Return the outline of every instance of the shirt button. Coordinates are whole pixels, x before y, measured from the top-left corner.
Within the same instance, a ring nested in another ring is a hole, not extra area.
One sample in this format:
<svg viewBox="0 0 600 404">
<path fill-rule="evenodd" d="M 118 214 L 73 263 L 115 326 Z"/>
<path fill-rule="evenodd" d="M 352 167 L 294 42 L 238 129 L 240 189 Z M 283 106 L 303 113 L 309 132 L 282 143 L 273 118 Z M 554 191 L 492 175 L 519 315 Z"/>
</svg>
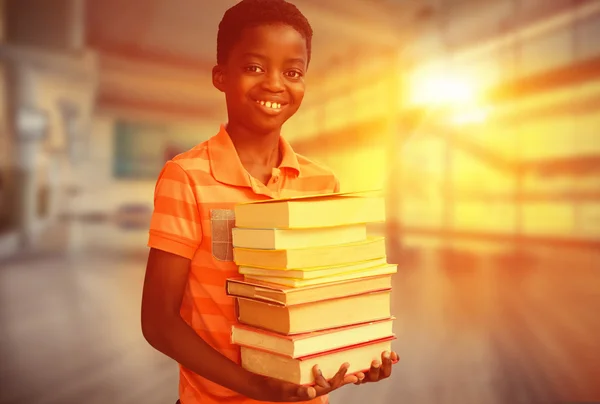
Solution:
<svg viewBox="0 0 600 404">
<path fill-rule="evenodd" d="M 279 178 L 280 177 L 276 176 L 274 177 L 273 178 L 273 183 L 277 183 L 279 179 Z"/>
</svg>

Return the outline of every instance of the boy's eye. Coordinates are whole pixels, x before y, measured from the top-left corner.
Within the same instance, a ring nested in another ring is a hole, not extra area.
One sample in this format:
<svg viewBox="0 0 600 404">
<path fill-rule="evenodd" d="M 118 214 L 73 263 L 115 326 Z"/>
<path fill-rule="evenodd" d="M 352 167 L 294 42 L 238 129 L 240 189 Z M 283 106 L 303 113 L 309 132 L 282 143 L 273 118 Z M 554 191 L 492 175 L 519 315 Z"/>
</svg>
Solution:
<svg viewBox="0 0 600 404">
<path fill-rule="evenodd" d="M 302 77 L 302 73 L 298 71 L 289 71 L 285 73 L 287 76 L 293 79 L 298 79 Z"/>
<path fill-rule="evenodd" d="M 255 73 L 259 73 L 263 72 L 263 69 L 261 67 L 254 65 L 250 66 L 247 66 L 245 69 L 245 71 Z"/>
</svg>

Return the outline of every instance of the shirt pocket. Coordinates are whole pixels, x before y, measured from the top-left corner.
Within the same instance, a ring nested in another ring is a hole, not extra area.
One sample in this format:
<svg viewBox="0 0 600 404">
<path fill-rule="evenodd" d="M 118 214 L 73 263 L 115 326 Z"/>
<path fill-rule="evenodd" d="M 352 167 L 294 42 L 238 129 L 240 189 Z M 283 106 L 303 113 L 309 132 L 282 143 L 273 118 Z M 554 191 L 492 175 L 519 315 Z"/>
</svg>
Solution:
<svg viewBox="0 0 600 404">
<path fill-rule="evenodd" d="M 232 230 L 235 224 L 235 217 L 234 210 L 226 209 L 211 209 L 210 212 L 211 236 L 212 243 L 211 248 L 213 257 L 218 260 L 221 261 L 233 262 Z"/>
</svg>

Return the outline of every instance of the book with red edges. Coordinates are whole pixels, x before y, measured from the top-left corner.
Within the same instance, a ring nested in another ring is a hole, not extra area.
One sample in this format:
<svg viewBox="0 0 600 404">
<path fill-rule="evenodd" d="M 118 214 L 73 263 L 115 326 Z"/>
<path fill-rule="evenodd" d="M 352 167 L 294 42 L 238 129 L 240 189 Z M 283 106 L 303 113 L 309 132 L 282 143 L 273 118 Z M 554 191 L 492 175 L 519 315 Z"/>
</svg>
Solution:
<svg viewBox="0 0 600 404">
<path fill-rule="evenodd" d="M 386 319 L 341 327 L 315 332 L 291 335 L 283 335 L 239 324 L 232 327 L 231 342 L 238 345 L 265 351 L 291 358 L 300 358 L 304 356 L 315 354 L 393 336 L 393 316 Z"/>
<path fill-rule="evenodd" d="M 366 342 L 342 348 L 296 358 L 292 358 L 266 351 L 241 346 L 241 363 L 244 368 L 254 373 L 267 376 L 297 384 L 304 385 L 314 384 L 314 377 L 312 371 L 313 365 L 318 365 L 325 379 L 330 379 L 336 374 L 342 364 L 346 362 L 350 364 L 347 374 L 353 374 L 359 372 L 366 372 L 374 360 L 381 360 L 382 353 L 386 351 L 391 352 L 392 348 L 392 342 L 396 337 L 391 336 L 377 340 Z"/>
<path fill-rule="evenodd" d="M 276 304 L 253 298 L 237 298 L 238 319 L 240 323 L 286 335 L 298 334 L 329 329 L 383 319 L 391 317 L 390 305 L 391 301 L 391 287 L 380 290 L 334 298 L 328 298 L 313 302 L 287 305 Z"/>
<path fill-rule="evenodd" d="M 226 293 L 231 296 L 253 299 L 284 306 L 301 304 L 348 296 L 357 295 L 370 292 L 383 290 L 391 288 L 391 274 L 369 277 L 357 279 L 345 280 L 323 284 L 300 287 L 292 287 L 275 284 L 257 280 L 246 280 L 239 278 L 229 278 L 226 282 Z"/>
</svg>

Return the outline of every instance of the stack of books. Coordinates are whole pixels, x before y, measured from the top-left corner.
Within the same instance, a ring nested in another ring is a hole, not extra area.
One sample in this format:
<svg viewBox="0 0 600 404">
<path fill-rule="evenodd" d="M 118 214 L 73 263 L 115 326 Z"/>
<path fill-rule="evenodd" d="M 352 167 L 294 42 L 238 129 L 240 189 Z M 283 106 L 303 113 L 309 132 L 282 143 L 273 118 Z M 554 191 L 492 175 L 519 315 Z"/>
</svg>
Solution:
<svg viewBox="0 0 600 404">
<path fill-rule="evenodd" d="M 303 385 L 315 383 L 311 368 L 317 363 L 326 379 L 333 377 L 345 361 L 350 364 L 347 374 L 368 370 L 373 360 L 381 360 L 382 351 L 391 351 L 391 343 L 395 338 L 392 328 L 394 318 L 390 311 L 391 280 L 397 266 L 387 264 L 384 238 L 368 236 L 367 224 L 385 221 L 384 199 L 380 197 L 351 193 L 272 200 L 242 204 L 235 206 L 235 226 L 232 231 L 235 261 L 239 268 L 240 277 L 227 280 L 227 294 L 236 298 L 238 323 L 232 327 L 231 342 L 240 346 L 242 366 L 252 372 Z"/>
</svg>

